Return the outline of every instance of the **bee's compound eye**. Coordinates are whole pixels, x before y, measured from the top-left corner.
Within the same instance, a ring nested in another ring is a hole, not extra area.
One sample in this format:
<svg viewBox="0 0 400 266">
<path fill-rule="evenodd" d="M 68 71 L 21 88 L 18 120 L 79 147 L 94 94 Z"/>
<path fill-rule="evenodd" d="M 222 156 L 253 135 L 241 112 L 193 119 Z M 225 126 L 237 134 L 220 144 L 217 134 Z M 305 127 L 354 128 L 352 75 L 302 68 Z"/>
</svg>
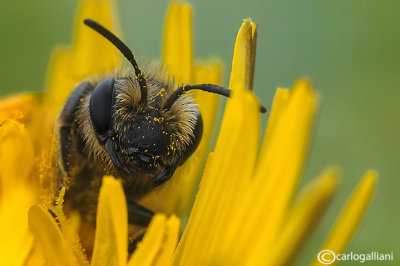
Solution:
<svg viewBox="0 0 400 266">
<path fill-rule="evenodd" d="M 91 120 L 97 134 L 103 135 L 109 130 L 111 117 L 113 97 L 113 92 L 114 78 L 107 78 L 98 83 L 95 87 L 91 95 L 89 107 Z"/>
</svg>

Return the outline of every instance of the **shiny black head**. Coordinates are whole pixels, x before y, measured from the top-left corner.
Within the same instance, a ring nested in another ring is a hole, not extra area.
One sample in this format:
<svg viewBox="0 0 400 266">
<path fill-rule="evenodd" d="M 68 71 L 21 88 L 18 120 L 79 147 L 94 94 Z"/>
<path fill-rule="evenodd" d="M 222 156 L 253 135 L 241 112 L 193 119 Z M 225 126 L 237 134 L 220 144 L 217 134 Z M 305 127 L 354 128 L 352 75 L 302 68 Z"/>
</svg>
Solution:
<svg viewBox="0 0 400 266">
<path fill-rule="evenodd" d="M 159 166 L 166 167 L 161 159 L 167 155 L 170 141 L 167 133 L 166 132 L 166 125 L 162 122 L 162 118 L 160 112 L 156 110 L 151 109 L 147 112 L 136 115 L 130 123 L 130 127 L 120 136 L 120 145 L 125 148 L 131 163 L 138 168 L 149 170 L 154 170 Z"/>
</svg>

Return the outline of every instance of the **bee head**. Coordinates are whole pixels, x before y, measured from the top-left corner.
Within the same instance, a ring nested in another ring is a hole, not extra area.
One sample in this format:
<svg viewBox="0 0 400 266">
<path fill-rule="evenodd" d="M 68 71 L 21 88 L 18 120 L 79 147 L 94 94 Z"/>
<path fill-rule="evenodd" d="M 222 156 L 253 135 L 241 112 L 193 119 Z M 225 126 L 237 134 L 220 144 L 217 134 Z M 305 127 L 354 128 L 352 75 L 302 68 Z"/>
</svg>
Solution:
<svg viewBox="0 0 400 266">
<path fill-rule="evenodd" d="M 182 164 L 196 149 L 201 139 L 203 127 L 201 116 L 197 109 L 189 112 L 192 116 L 190 126 L 181 126 L 181 123 L 170 123 L 175 124 L 174 128 L 167 127 L 161 118 L 165 113 L 173 112 L 174 106 L 181 104 L 182 95 L 191 90 L 201 90 L 230 97 L 231 93 L 229 89 L 212 84 L 184 85 L 179 87 L 171 93 L 158 109 L 144 108 L 148 101 L 148 90 L 145 76 L 139 68 L 131 50 L 115 35 L 98 23 L 90 19 L 85 19 L 84 23 L 107 39 L 118 48 L 133 67 L 135 72 L 135 78 L 139 86 L 140 92 L 139 108 L 142 112 L 136 113 L 123 127 L 119 126 L 115 108 L 118 94 L 115 84 L 114 78 L 105 79 L 96 85 L 90 97 L 89 110 L 91 122 L 100 144 L 104 146 L 115 168 L 129 174 L 133 168 L 139 168 L 145 170 L 151 170 L 162 169 L 154 179 L 156 186 L 165 182 L 172 176 L 178 165 Z M 260 112 L 267 112 L 264 107 L 260 105 Z M 172 130 L 171 135 L 167 132 Z"/>
<path fill-rule="evenodd" d="M 89 111 L 91 122 L 97 137 L 100 144 L 104 146 L 114 166 L 118 169 L 128 173 L 132 170 L 132 166 L 147 170 L 154 170 L 159 164 L 156 160 L 167 153 L 168 139 L 165 133 L 164 125 L 159 118 L 161 115 L 159 111 L 154 109 L 148 109 L 132 116 L 128 121 L 123 121 L 123 119 L 116 114 L 115 108 L 118 94 L 114 86 L 115 81 L 114 78 L 107 78 L 98 83 L 93 90 L 90 98 L 89 107 Z"/>
<path fill-rule="evenodd" d="M 170 178 L 179 164 L 183 163 L 196 149 L 202 135 L 202 120 L 197 107 L 189 114 L 177 116 L 174 112 L 174 108 L 170 110 L 157 106 L 144 108 L 138 101 L 136 105 L 129 101 L 123 101 L 128 94 L 117 78 L 107 78 L 96 84 L 90 96 L 89 105 L 90 121 L 100 145 L 104 147 L 115 169 L 129 175 L 138 171 L 144 170 L 154 174 L 154 182 L 156 187 Z M 185 102 L 190 105 L 197 106 L 193 103 Z M 180 126 L 186 123 L 192 126 Z M 179 117 L 186 117 L 185 119 Z"/>
</svg>

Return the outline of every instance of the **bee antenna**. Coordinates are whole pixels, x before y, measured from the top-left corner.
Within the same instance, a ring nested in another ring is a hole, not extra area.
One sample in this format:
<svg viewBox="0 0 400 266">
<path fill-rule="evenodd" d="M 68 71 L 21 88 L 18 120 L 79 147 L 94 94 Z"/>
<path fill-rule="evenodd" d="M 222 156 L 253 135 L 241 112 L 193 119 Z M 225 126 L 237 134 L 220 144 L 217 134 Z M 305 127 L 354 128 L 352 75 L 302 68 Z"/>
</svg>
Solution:
<svg viewBox="0 0 400 266">
<path fill-rule="evenodd" d="M 196 85 L 184 85 L 179 87 L 173 92 L 164 105 L 164 109 L 169 110 L 178 98 L 182 95 L 188 91 L 193 90 L 200 90 L 204 91 L 221 95 L 226 97 L 230 97 L 232 93 L 232 91 L 224 87 L 212 84 L 200 84 Z M 260 106 L 260 112 L 264 114 L 267 110 L 264 106 Z"/>
<path fill-rule="evenodd" d="M 121 41 L 120 39 L 107 29 L 92 19 L 86 18 L 83 23 L 100 34 L 113 44 L 124 56 L 131 64 L 135 70 L 135 74 L 139 83 L 140 87 L 141 95 L 140 103 L 146 104 L 147 100 L 147 86 L 144 74 L 139 68 L 132 51 L 128 48 L 126 44 Z"/>
</svg>

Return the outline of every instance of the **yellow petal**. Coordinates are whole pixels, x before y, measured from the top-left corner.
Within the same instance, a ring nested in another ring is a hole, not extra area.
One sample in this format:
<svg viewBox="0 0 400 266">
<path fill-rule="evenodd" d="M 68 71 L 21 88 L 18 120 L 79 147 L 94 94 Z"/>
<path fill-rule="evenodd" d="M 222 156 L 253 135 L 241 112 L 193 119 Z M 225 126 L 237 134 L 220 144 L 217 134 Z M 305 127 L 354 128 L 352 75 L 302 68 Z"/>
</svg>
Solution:
<svg viewBox="0 0 400 266">
<path fill-rule="evenodd" d="M 2 199 L 0 203 L 0 237 L 1 235 L 0 248 L 1 252 L 0 259 L 0 265 L 22 265 L 25 259 L 29 253 L 33 242 L 33 238 L 28 229 L 28 210 L 36 200 L 36 196 L 31 188 L 22 186 L 14 186 L 8 190 L 7 196 Z"/>
<path fill-rule="evenodd" d="M 242 195 L 236 209 L 236 215 L 228 222 L 229 232 L 225 238 L 229 252 L 224 255 L 236 263 L 244 264 L 246 260 L 249 265 L 258 263 L 250 260 L 262 257 L 266 248 L 273 243 L 281 227 L 299 178 L 316 109 L 318 101 L 316 95 L 307 82 L 298 82 L 294 87 L 290 101 L 284 110 L 280 112 L 277 126 L 269 140 L 269 145 L 264 145 L 264 152 L 260 154 L 254 177 L 246 191 L 241 190 L 240 195 Z M 248 250 L 248 241 L 256 242 L 253 245 L 261 248 Z M 274 163 L 280 166 L 275 168 Z"/>
<path fill-rule="evenodd" d="M 20 94 L 22 95 L 17 95 L 5 98 L 4 100 L 0 100 L 0 124 L 7 119 L 11 119 L 19 121 L 26 123 L 30 120 L 32 109 L 35 107 L 37 95 L 33 94 Z"/>
<path fill-rule="evenodd" d="M 43 255 L 40 250 L 36 248 L 32 250 L 27 258 L 22 265 L 27 266 L 35 266 L 46 265 L 45 263 L 45 259 L 43 256 Z M 13 265 L 11 264 L 3 264 L 6 265 Z M 14 264 L 17 265 L 19 264 Z"/>
<path fill-rule="evenodd" d="M 124 191 L 120 182 L 112 177 L 104 177 L 100 190 L 96 221 L 96 227 L 94 247 L 93 250 L 92 265 L 125 265 L 127 258 L 128 235 L 127 228 L 128 219 L 127 218 L 127 209 Z"/>
<path fill-rule="evenodd" d="M 62 234 L 66 247 L 72 251 L 79 265 L 83 265 L 87 266 L 89 263 L 83 249 L 79 239 L 78 232 L 78 227 L 77 223 L 79 223 L 78 219 L 80 215 L 74 212 L 69 216 L 69 219 L 67 219 L 63 212 L 63 206 L 65 191 L 65 186 L 60 190 L 59 195 L 56 199 L 55 206 L 51 205 L 48 207 L 57 221 L 60 228 L 61 228 Z"/>
<path fill-rule="evenodd" d="M 180 225 L 180 220 L 175 215 L 171 215 L 166 222 L 165 227 L 166 228 L 162 245 L 161 249 L 158 254 L 154 262 L 155 266 L 160 265 L 158 266 L 172 265 L 172 257 L 178 242 Z"/>
<path fill-rule="evenodd" d="M 196 199 L 192 208 L 189 219 L 186 225 L 182 236 L 178 244 L 178 246 L 174 254 L 174 261 L 173 265 L 182 265 L 182 255 L 192 252 L 191 245 L 196 235 L 196 231 L 201 225 L 200 221 L 201 221 L 205 206 L 204 201 L 208 200 L 202 195 L 207 195 L 207 191 L 205 188 L 212 180 L 207 179 L 202 177 L 209 176 L 210 171 L 213 159 L 214 154 L 212 151 L 208 156 L 199 187 L 200 188 L 196 196 Z"/>
<path fill-rule="evenodd" d="M 162 214 L 156 214 L 153 218 L 142 241 L 138 243 L 137 248 L 128 262 L 128 266 L 132 266 L 139 265 L 141 266 L 152 265 L 161 246 L 164 233 L 165 235 L 165 229 L 166 216 Z"/>
<path fill-rule="evenodd" d="M 332 251 L 336 254 L 342 253 L 345 249 L 353 237 L 369 205 L 375 190 L 377 178 L 377 172 L 371 170 L 366 173 L 346 204 L 334 226 L 320 250 L 328 250 Z M 322 265 L 316 257 L 311 265 Z"/>
<path fill-rule="evenodd" d="M 283 111 L 286 110 L 290 97 L 291 93 L 291 91 L 287 89 L 278 88 L 275 94 L 272 105 L 268 120 L 268 124 L 264 137 L 261 150 L 260 153 L 261 155 L 265 154 L 267 148 L 270 143 L 269 137 L 270 139 L 272 132 L 274 132 L 276 125 L 277 125 Z"/>
<path fill-rule="evenodd" d="M 266 265 L 292 265 L 297 255 L 305 245 L 307 239 L 315 228 L 319 220 L 328 206 L 332 196 L 336 189 L 338 181 L 338 172 L 331 170 L 326 170 L 318 179 L 314 181 L 305 188 L 293 208 L 289 213 L 282 231 L 269 256 L 263 256 L 260 260 L 267 261 Z"/>
<path fill-rule="evenodd" d="M 33 150 L 30 139 L 26 130 L 22 124 L 13 120 L 7 120 L 0 124 L 0 181 L 1 187 L 0 200 L 14 187 L 25 183 L 33 163 Z"/>
<path fill-rule="evenodd" d="M 255 61 L 255 54 L 257 31 L 257 25 L 250 20 L 252 19 L 245 19 L 240 29 L 236 39 L 234 52 L 232 66 L 231 77 L 230 81 L 229 88 L 234 91 L 243 89 L 253 90 L 253 84 Z"/>
<path fill-rule="evenodd" d="M 254 79 L 255 69 L 256 54 L 257 36 L 257 24 L 251 21 L 251 19 L 245 19 L 250 21 L 252 28 L 252 32 L 250 56 L 251 56 L 249 66 L 250 64 L 249 77 L 249 83 L 248 87 L 251 91 L 253 88 Z"/>
<path fill-rule="evenodd" d="M 4 254 L 0 256 L 0 265 L 17 265 L 22 263 L 30 250 L 32 242 L 32 236 L 28 233 L 27 214 L 28 210 L 33 203 L 37 200 L 36 188 L 35 184 L 27 184 L 28 175 L 31 170 L 33 162 L 33 150 L 30 139 L 23 124 L 12 120 L 5 120 L 0 126 L 0 234 L 3 240 L 0 246 Z"/>
<path fill-rule="evenodd" d="M 164 25 L 164 32 L 162 52 L 162 61 L 168 72 L 173 75 L 178 83 L 183 83 L 188 84 L 192 82 L 193 69 L 193 49 L 192 26 L 192 11 L 189 3 L 171 2 L 168 9 L 166 19 Z"/>
<path fill-rule="evenodd" d="M 172 255 L 178 241 L 180 221 L 175 215 L 167 219 L 165 215 L 157 213 L 153 218 L 142 241 L 139 244 L 128 263 L 128 266 L 133 266 L 168 265 L 172 265 Z"/>
<path fill-rule="evenodd" d="M 230 227 L 230 223 L 234 223 L 236 216 L 235 205 L 240 203 L 237 195 L 248 187 L 254 167 L 258 146 L 258 134 L 259 104 L 253 95 L 248 91 L 251 77 L 251 52 L 245 51 L 256 46 L 252 44 L 253 26 L 250 21 L 245 21 L 238 36 L 234 54 L 230 87 L 236 91 L 233 95 L 232 100 L 228 100 L 226 110 L 214 154 L 209 157 L 192 212 L 174 258 L 174 263 L 182 265 L 232 263 L 229 256 L 225 256 L 229 253 L 229 246 L 238 231 Z M 232 237 L 228 241 L 226 237 Z"/>
<path fill-rule="evenodd" d="M 28 220 L 31 231 L 35 238 L 48 265 L 79 265 L 75 257 L 72 252 L 67 246 L 61 233 L 60 229 L 49 212 L 39 205 L 35 205 L 30 208 Z"/>
<path fill-rule="evenodd" d="M 220 256 L 224 250 L 225 238 L 229 225 L 227 221 L 232 222 L 232 216 L 235 212 L 235 205 L 240 200 L 237 196 L 241 189 L 245 189 L 249 182 L 252 174 L 258 147 L 258 120 L 259 110 L 257 100 L 249 91 L 241 90 L 234 95 L 224 117 L 214 154 L 208 160 L 192 212 L 182 240 L 179 245 L 177 254 L 182 258 L 174 258 L 182 265 L 216 263 L 216 261 L 208 261 L 215 256 Z M 244 129 L 247 134 L 242 134 Z M 243 154 L 248 155 L 243 158 Z"/>
<path fill-rule="evenodd" d="M 133 254 L 131 258 L 128 263 L 128 266 L 133 266 L 137 265 L 144 266 L 151 265 L 157 254 L 159 250 L 162 243 L 163 236 L 165 232 L 165 226 L 164 226 L 166 219 L 165 215 L 157 214 L 153 218 L 142 241 L 138 245 L 137 250 Z"/>
<path fill-rule="evenodd" d="M 113 14 L 115 14 L 114 9 L 114 1 L 110 0 L 82 0 L 80 4 L 76 18 L 75 25 L 73 45 L 71 47 L 61 46 L 56 49 L 53 53 L 49 69 L 47 80 L 47 89 L 49 92 L 46 98 L 45 105 L 49 112 L 48 123 L 52 124 L 66 99 L 74 87 L 89 76 L 106 72 L 111 70 L 120 64 L 120 53 L 113 45 L 94 31 L 83 24 L 84 18 L 91 18 L 97 21 L 118 35 L 116 28 Z"/>
<path fill-rule="evenodd" d="M 83 20 L 86 18 L 91 18 L 97 21 L 118 36 L 122 38 L 122 37 L 119 33 L 115 18 L 117 14 L 113 0 L 83 0 L 80 5 L 75 23 L 75 31 L 74 56 L 76 68 L 74 72 L 86 75 L 89 74 L 97 74 L 102 71 L 113 68 L 119 65 L 121 57 L 120 58 L 120 53 L 116 47 L 99 34 L 83 24 Z"/>
<path fill-rule="evenodd" d="M 269 142 L 260 157 L 254 180 L 252 184 L 252 192 L 248 193 L 249 197 L 244 199 L 243 204 L 249 208 L 252 203 L 253 213 L 247 217 L 248 220 L 245 225 L 243 236 L 250 235 L 258 236 L 255 245 L 264 248 L 250 250 L 247 265 L 258 264 L 257 259 L 262 257 L 266 249 L 268 249 L 275 243 L 277 235 L 282 225 L 283 220 L 298 183 L 308 148 L 308 144 L 318 104 L 318 97 L 307 80 L 299 80 L 294 86 L 287 107 L 281 112 L 276 126 L 268 140 Z M 262 210 L 268 210 L 267 213 Z"/>
</svg>

